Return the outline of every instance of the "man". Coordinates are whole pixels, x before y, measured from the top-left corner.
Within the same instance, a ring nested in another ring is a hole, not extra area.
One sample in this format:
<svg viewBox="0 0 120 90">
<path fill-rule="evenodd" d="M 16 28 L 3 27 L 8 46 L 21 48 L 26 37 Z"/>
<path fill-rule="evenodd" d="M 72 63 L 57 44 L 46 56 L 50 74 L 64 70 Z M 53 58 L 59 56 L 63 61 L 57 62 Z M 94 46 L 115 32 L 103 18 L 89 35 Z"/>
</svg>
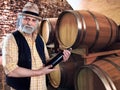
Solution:
<svg viewBox="0 0 120 90">
<path fill-rule="evenodd" d="M 6 79 L 7 83 L 11 88 L 13 90 L 47 90 L 46 83 L 46 79 L 45 75 L 48 74 L 53 71 L 56 70 L 55 68 L 51 69 L 52 66 L 51 65 L 45 66 L 46 60 L 49 60 L 49 57 L 47 49 L 45 44 L 41 36 L 36 33 L 39 31 L 37 31 L 39 23 L 39 19 L 40 21 L 41 19 L 39 16 L 39 10 L 36 4 L 29 2 L 23 7 L 22 13 L 20 13 L 18 17 L 19 23 L 18 22 L 19 29 L 12 33 L 6 36 L 6 37 L 3 42 L 2 54 L 3 58 L 2 56 L 3 61 L 2 62 L 6 75 Z M 70 51 L 66 50 L 64 50 L 63 53 L 63 60 L 65 61 L 69 58 L 70 54 Z"/>
</svg>

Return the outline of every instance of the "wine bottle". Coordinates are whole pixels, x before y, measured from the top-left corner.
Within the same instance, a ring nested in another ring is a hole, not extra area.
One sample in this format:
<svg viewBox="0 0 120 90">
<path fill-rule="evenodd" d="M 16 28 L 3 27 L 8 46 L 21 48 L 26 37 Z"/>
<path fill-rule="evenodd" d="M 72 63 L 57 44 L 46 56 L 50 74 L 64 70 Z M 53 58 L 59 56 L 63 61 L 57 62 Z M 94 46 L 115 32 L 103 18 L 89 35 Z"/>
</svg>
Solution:
<svg viewBox="0 0 120 90">
<path fill-rule="evenodd" d="M 55 66 L 63 60 L 63 51 L 61 51 L 61 52 L 56 55 L 56 56 L 51 59 L 53 60 L 51 60 L 48 62 L 47 62 L 45 66 L 49 65 L 53 65 L 52 66 L 51 68 L 55 68 L 53 67 Z M 72 48 L 68 49 L 66 50 L 72 50 L 70 49 Z"/>
</svg>

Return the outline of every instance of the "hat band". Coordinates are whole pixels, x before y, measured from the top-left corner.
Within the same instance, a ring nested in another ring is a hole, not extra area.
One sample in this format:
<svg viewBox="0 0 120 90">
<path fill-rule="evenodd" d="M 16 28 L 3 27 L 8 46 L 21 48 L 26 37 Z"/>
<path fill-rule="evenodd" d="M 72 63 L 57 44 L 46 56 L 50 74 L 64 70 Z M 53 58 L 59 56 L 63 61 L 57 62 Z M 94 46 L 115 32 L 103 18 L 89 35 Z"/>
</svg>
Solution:
<svg viewBox="0 0 120 90">
<path fill-rule="evenodd" d="M 39 16 L 39 14 L 33 12 L 27 11 L 23 11 L 23 13 L 28 14 L 34 15 L 35 16 Z"/>
</svg>

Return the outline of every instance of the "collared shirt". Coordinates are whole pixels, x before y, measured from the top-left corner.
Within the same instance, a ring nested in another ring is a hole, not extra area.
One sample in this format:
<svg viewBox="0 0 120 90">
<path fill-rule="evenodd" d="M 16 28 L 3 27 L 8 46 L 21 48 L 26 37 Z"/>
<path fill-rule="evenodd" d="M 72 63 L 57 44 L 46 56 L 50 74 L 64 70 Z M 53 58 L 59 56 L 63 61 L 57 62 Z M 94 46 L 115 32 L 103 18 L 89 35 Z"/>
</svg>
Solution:
<svg viewBox="0 0 120 90">
<path fill-rule="evenodd" d="M 2 62 L 6 75 L 7 74 L 12 71 L 18 67 L 17 63 L 18 61 L 18 47 L 15 40 L 14 36 L 11 34 L 9 34 L 9 36 L 8 34 L 4 40 L 3 44 L 4 44 L 2 49 L 3 53 L 2 58 L 3 61 Z M 35 37 L 31 38 L 32 37 L 28 35 L 21 32 L 22 34 L 25 38 L 28 43 L 29 47 L 30 47 L 32 62 L 32 68 L 33 70 L 40 69 L 43 65 L 42 61 L 37 51 L 35 43 L 35 39 L 36 35 L 32 35 Z M 31 77 L 30 88 L 30 90 L 47 90 L 46 83 L 45 75 L 43 75 L 41 76 Z M 45 51 L 45 56 L 47 60 L 49 57 L 48 52 L 46 46 L 46 44 L 44 49 Z"/>
</svg>

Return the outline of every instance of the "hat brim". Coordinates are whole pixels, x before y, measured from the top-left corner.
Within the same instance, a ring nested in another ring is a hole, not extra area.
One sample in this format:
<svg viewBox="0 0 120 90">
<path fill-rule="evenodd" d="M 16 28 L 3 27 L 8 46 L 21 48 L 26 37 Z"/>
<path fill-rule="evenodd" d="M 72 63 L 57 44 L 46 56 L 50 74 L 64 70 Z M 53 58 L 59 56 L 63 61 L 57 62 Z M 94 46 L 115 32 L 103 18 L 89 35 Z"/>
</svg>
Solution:
<svg viewBox="0 0 120 90">
<path fill-rule="evenodd" d="M 22 15 L 27 16 L 25 15 L 36 18 L 40 20 L 42 20 L 42 18 L 31 14 L 22 13 L 18 13 L 18 15 Z"/>
</svg>

